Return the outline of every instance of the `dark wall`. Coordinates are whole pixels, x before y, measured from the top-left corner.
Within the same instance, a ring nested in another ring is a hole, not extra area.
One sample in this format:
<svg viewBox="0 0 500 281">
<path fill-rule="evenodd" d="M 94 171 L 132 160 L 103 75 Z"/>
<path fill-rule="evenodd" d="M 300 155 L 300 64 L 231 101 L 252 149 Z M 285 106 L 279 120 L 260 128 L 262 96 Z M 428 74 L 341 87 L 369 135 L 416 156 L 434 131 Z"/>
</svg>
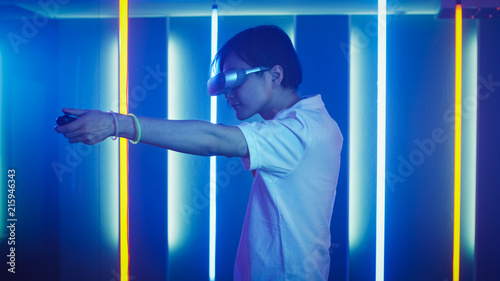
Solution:
<svg viewBox="0 0 500 281">
<path fill-rule="evenodd" d="M 133 145 L 129 144 L 129 224 L 130 268 L 129 275 L 137 280 L 166 280 L 167 274 L 167 150 L 160 148 L 143 144 Z M 144 116 L 164 119 L 167 115 L 167 18 L 131 18 L 129 24 L 129 111 L 137 116 Z"/>
<path fill-rule="evenodd" d="M 497 280 L 499 273 L 498 265 L 500 261 L 498 253 L 500 246 L 500 221 L 499 217 L 500 211 L 498 201 L 500 197 L 500 181 L 499 177 L 500 165 L 499 159 L 500 153 L 500 147 L 497 142 L 500 135 L 500 53 L 500 23 L 499 19 L 491 20 L 481 20 L 479 27 L 479 66 L 477 86 L 478 92 L 477 154 L 476 235 L 476 257 L 475 261 L 476 271 L 476 280 Z"/>
<path fill-rule="evenodd" d="M 453 203 L 454 187 L 453 183 L 454 139 L 453 119 L 445 118 L 454 108 L 454 45 L 454 20 L 438 19 L 432 16 L 390 16 L 387 28 L 387 115 L 386 170 L 388 174 L 386 182 L 385 251 L 385 280 L 452 280 L 453 228 Z"/>
</svg>

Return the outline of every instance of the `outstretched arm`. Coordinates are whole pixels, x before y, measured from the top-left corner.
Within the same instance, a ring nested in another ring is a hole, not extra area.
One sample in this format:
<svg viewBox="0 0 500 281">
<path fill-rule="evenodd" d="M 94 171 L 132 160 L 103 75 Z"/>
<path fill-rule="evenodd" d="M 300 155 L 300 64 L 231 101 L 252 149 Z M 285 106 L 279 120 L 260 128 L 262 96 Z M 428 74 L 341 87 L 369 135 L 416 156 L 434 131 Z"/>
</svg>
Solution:
<svg viewBox="0 0 500 281">
<path fill-rule="evenodd" d="M 219 155 L 230 157 L 243 157 L 248 156 L 248 148 L 244 137 L 240 129 L 234 126 L 229 126 L 214 124 L 208 122 L 195 120 L 172 120 L 138 117 L 141 129 L 141 137 L 140 142 L 184 153 L 206 156 Z M 112 114 L 96 110 L 62 109 L 63 111 L 79 117 L 78 119 L 66 125 L 55 127 L 56 131 L 63 134 L 72 143 L 81 142 L 87 144 L 94 144 L 102 141 L 107 138 L 115 135 L 115 127 Z M 118 125 L 118 136 L 124 138 L 135 140 L 137 132 L 133 117 L 126 115 L 116 114 Z"/>
</svg>

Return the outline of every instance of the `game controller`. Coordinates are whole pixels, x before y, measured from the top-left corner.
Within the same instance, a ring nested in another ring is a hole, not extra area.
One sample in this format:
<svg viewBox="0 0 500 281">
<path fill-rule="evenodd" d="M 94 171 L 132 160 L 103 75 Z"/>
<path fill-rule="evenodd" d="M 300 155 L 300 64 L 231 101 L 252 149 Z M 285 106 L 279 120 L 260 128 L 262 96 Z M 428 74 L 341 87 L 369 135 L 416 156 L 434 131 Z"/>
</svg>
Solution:
<svg viewBox="0 0 500 281">
<path fill-rule="evenodd" d="M 65 125 L 77 119 L 78 118 L 70 115 L 71 114 L 65 113 L 64 115 L 57 118 L 56 121 L 57 125 L 61 126 L 64 125 Z"/>
</svg>

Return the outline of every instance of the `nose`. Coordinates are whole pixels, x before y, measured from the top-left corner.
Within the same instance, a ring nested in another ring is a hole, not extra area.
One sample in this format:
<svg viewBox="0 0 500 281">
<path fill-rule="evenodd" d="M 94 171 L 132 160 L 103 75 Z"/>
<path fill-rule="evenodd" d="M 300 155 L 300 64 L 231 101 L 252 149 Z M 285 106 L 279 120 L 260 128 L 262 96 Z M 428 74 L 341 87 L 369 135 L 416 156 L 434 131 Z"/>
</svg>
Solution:
<svg viewBox="0 0 500 281">
<path fill-rule="evenodd" d="M 232 99 L 234 96 L 232 92 L 231 88 L 228 88 L 224 90 L 224 94 L 227 101 L 228 99 L 228 101 Z"/>
</svg>

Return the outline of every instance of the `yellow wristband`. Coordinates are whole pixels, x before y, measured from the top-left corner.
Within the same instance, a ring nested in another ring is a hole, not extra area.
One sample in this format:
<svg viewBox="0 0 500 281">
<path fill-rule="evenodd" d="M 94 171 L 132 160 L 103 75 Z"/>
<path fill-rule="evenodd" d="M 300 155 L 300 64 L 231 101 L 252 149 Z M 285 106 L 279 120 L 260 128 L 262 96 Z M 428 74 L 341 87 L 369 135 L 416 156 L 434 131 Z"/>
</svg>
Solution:
<svg viewBox="0 0 500 281">
<path fill-rule="evenodd" d="M 137 140 L 135 141 L 131 140 L 129 141 L 133 144 L 138 144 L 141 138 L 141 129 L 140 124 L 138 119 L 134 114 L 130 113 L 128 115 L 133 117 L 134 121 L 135 121 L 135 125 L 137 133 Z"/>
</svg>

